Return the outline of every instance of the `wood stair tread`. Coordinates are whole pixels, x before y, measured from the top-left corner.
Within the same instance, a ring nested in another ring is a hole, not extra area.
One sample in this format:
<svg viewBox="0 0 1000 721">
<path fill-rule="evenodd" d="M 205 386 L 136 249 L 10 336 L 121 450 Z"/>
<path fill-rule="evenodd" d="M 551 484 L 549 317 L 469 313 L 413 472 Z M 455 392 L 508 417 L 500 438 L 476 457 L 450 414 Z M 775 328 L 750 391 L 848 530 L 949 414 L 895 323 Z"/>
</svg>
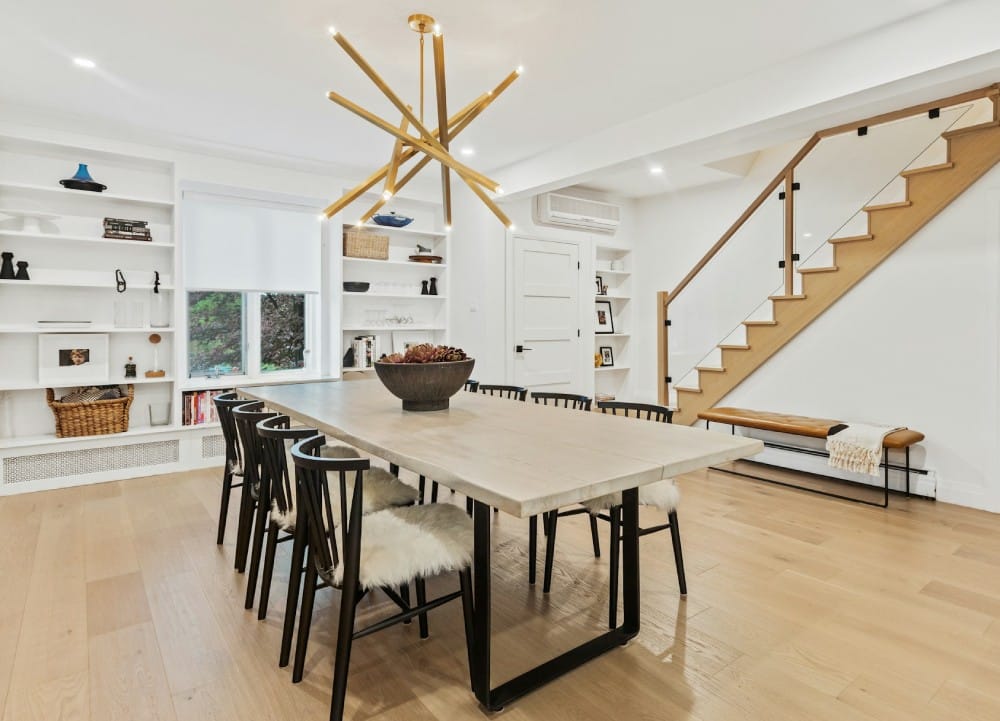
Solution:
<svg viewBox="0 0 1000 721">
<path fill-rule="evenodd" d="M 769 300 L 774 301 L 799 300 L 803 300 L 807 298 L 806 295 L 797 294 L 795 295 L 779 295 L 769 296 Z"/>
<path fill-rule="evenodd" d="M 874 236 L 871 234 L 864 234 L 866 235 L 847 236 L 836 238 L 831 238 L 828 242 L 832 244 L 848 243 L 853 242 L 874 240 Z"/>
<path fill-rule="evenodd" d="M 721 344 L 717 347 L 722 350 L 750 350 L 751 347 L 749 345 L 731 344 Z"/>
<path fill-rule="evenodd" d="M 966 134 L 988 129 L 993 128 L 1000 127 L 1000 121 L 996 120 L 947 131 L 941 134 L 943 138 L 948 139 Z"/>
<path fill-rule="evenodd" d="M 696 366 L 696 370 L 700 372 L 725 372 L 725 367 L 701 366 Z"/>
<path fill-rule="evenodd" d="M 954 168 L 954 163 L 950 161 L 933 165 L 919 167 L 902 171 L 899 176 L 906 178 L 916 175 L 950 169 Z"/>
<path fill-rule="evenodd" d="M 796 271 L 803 274 L 817 273 L 834 272 L 838 270 L 838 266 L 828 266 L 824 267 L 818 267 L 800 268 Z"/>
<path fill-rule="evenodd" d="M 896 209 L 909 207 L 912 206 L 912 202 L 908 200 L 902 201 L 867 206 L 863 208 L 864 212 L 873 212 Z"/>
<path fill-rule="evenodd" d="M 702 389 L 698 388 L 676 387 L 675 390 L 679 393 L 683 393 L 702 394 Z"/>
<path fill-rule="evenodd" d="M 777 321 L 771 320 L 746 320 L 748 321 L 743 321 L 743 325 L 750 326 L 772 326 L 777 325 Z"/>
</svg>

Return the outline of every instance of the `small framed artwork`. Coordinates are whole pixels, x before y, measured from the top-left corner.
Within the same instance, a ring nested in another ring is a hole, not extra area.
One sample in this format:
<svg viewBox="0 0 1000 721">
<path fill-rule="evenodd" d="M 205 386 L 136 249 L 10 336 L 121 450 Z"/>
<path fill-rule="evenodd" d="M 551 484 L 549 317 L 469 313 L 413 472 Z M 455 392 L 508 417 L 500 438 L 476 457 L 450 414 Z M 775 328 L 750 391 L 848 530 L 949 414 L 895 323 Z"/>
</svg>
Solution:
<svg viewBox="0 0 1000 721">
<path fill-rule="evenodd" d="M 612 310 L 610 301 L 598 301 L 595 303 L 596 319 L 596 334 L 615 334 L 613 319 Z"/>
<path fill-rule="evenodd" d="M 614 365 L 613 351 L 612 347 L 606 346 L 600 346 L 599 350 L 601 358 L 601 367 L 613 367 Z"/>
<path fill-rule="evenodd" d="M 606 287 L 603 283 L 603 279 L 599 274 L 596 278 L 596 295 L 606 295 Z"/>
<path fill-rule="evenodd" d="M 392 353 L 404 353 L 409 347 L 420 344 L 431 343 L 432 341 L 429 333 L 417 331 L 394 331 L 392 334 Z"/>
<path fill-rule="evenodd" d="M 108 383 L 108 334 L 39 334 L 38 339 L 38 383 L 63 386 L 61 387 Z"/>
</svg>

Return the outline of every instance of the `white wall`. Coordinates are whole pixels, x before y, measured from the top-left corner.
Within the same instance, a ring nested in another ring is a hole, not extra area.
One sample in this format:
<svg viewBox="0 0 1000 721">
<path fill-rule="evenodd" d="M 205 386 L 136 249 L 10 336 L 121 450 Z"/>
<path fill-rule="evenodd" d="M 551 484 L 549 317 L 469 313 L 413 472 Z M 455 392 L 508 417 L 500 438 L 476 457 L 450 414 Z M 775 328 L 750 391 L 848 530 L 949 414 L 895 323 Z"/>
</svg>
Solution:
<svg viewBox="0 0 1000 721">
<path fill-rule="evenodd" d="M 998 417 L 998 325 L 1000 318 L 998 247 L 1000 240 L 1000 166 L 990 172 L 725 399 L 726 405 L 879 423 L 908 425 L 928 435 L 914 463 L 933 472 L 939 499 L 1000 512 L 1000 464 L 997 457 Z M 639 237 L 636 248 L 638 294 L 647 299 L 640 307 L 649 315 L 655 314 L 655 291 L 671 288 L 769 180 L 790 153 L 786 147 L 763 153 L 759 166 L 744 180 L 720 186 L 642 200 L 639 204 Z M 710 287 L 689 287 L 691 301 L 703 300 L 709 308 L 737 304 L 744 270 L 732 263 L 727 277 Z M 656 339 L 652 332 L 644 337 L 638 372 L 646 398 L 656 397 Z M 675 327 L 701 323 L 697 303 L 691 302 L 686 318 L 672 312 Z M 749 308 L 725 309 L 745 315 Z"/>
</svg>

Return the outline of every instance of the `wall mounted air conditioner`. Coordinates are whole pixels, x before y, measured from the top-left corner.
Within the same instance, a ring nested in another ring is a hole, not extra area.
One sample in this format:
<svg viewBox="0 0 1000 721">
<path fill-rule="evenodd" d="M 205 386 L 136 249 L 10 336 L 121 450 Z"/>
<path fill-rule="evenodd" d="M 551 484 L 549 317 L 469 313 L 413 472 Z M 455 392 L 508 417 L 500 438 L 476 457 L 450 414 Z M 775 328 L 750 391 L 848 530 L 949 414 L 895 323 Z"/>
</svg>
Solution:
<svg viewBox="0 0 1000 721">
<path fill-rule="evenodd" d="M 565 195 L 553 192 L 536 195 L 534 199 L 534 222 L 543 225 L 565 227 L 602 233 L 614 234 L 621 222 L 621 207 L 614 204 Z"/>
</svg>

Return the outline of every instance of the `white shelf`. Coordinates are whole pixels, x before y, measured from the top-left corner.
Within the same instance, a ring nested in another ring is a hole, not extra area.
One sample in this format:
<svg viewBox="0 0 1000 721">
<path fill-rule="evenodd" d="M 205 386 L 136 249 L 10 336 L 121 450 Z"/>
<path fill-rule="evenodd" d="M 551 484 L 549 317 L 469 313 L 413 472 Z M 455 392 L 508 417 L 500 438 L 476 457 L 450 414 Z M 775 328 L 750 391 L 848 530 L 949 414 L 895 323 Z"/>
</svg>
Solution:
<svg viewBox="0 0 1000 721">
<path fill-rule="evenodd" d="M 599 340 L 603 338 L 628 338 L 632 336 L 628 333 L 614 333 L 610 334 L 595 334 L 595 340 Z"/>
<path fill-rule="evenodd" d="M 0 391 L 39 390 L 49 388 L 71 388 L 95 385 L 117 385 L 163 383 L 172 383 L 174 379 L 170 376 L 151 378 L 141 376 L 137 378 L 122 378 L 110 379 L 105 381 L 86 383 L 41 384 L 35 381 L 22 383 L 6 384 L 0 382 Z"/>
<path fill-rule="evenodd" d="M 631 296 L 619 295 L 612 295 L 608 294 L 604 295 L 595 295 L 595 300 L 611 300 L 626 301 L 631 300 Z"/>
<path fill-rule="evenodd" d="M 349 292 L 345 291 L 341 294 L 346 297 L 367 297 L 390 298 L 400 299 L 423 300 L 444 300 L 448 296 L 440 295 L 399 294 L 367 292 Z"/>
<path fill-rule="evenodd" d="M 623 277 L 632 275 L 630 271 L 609 270 L 605 270 L 595 269 L 595 276 L 619 276 Z"/>
<path fill-rule="evenodd" d="M 618 365 L 614 366 L 609 366 L 595 367 L 595 372 L 604 372 L 623 371 L 631 369 L 629 366 L 621 366 Z"/>
<path fill-rule="evenodd" d="M 0 229 L 0 236 L 19 238 L 27 238 L 51 242 L 90 243 L 101 245 L 117 245 L 135 247 L 165 249 L 172 249 L 176 246 L 172 243 L 166 243 L 150 241 L 112 239 L 93 236 L 71 235 L 37 232 L 4 230 Z M 29 211 L 16 211 L 20 213 Z M 0 213 L 6 212 L 0 209 Z"/>
<path fill-rule="evenodd" d="M 597 243 L 595 245 L 595 249 L 600 252 L 612 252 L 620 254 L 626 254 L 631 252 L 631 248 Z"/>
<path fill-rule="evenodd" d="M 382 260 L 362 258 L 345 257 L 343 259 L 345 263 L 358 264 L 365 264 L 381 266 L 397 266 L 416 267 L 442 269 L 447 267 L 447 263 L 426 263 L 410 261 Z"/>
<path fill-rule="evenodd" d="M 151 327 L 151 326 L 127 328 L 96 324 L 76 325 L 30 325 L 24 324 L 18 325 L 11 324 L 7 325 L 0 325 L 0 333 L 11 334 L 60 333 L 174 333 L 176 328 L 170 327 Z"/>
<path fill-rule="evenodd" d="M 388 326 L 378 327 L 362 327 L 346 326 L 341 330 L 344 332 L 360 332 L 364 331 L 377 333 L 382 332 L 407 331 L 443 331 L 447 329 L 440 326 L 418 325 L 409 324 L 411 325 Z"/>
<path fill-rule="evenodd" d="M 372 372 L 375 370 L 374 367 L 368 368 L 345 367 L 341 369 L 343 373 L 360 372 Z"/>
<path fill-rule="evenodd" d="M 430 231 L 411 229 L 407 227 L 401 228 L 396 228 L 389 226 L 383 226 L 372 223 L 366 223 L 361 229 L 372 232 L 385 232 L 391 236 L 396 235 L 416 237 L 431 237 L 441 239 L 447 237 L 447 233 L 439 231 Z M 344 229 L 356 229 L 358 226 L 351 224 L 345 224 Z"/>
<path fill-rule="evenodd" d="M 109 289 L 114 290 L 116 287 L 114 280 L 110 279 L 105 282 L 91 282 L 87 281 L 73 282 L 41 281 L 32 279 L 27 281 L 19 280 L 9 280 L 5 279 L 0 281 L 0 285 L 16 285 L 26 287 L 56 287 L 97 288 Z M 152 284 L 136 284 L 128 283 L 127 288 L 130 290 L 150 290 L 153 288 Z M 169 291 L 173 290 L 173 286 L 160 283 L 159 287 L 161 291 Z M 29 266 L 29 276 L 34 272 Z"/>
<path fill-rule="evenodd" d="M 49 445 L 100 440 L 170 433 L 196 428 L 214 427 L 219 424 L 205 424 L 198 426 L 180 426 L 172 425 L 149 427 L 151 426 L 134 427 L 127 431 L 119 433 L 61 438 L 57 438 L 54 433 L 31 436 L 0 438 L 0 449 L 21 448 L 44 445 Z"/>
<path fill-rule="evenodd" d="M 250 378 L 243 376 L 204 378 L 203 377 L 186 379 L 180 386 L 180 391 L 199 391 L 232 388 L 243 388 L 247 387 L 279 385 L 297 383 L 326 382 L 336 380 L 332 377 L 323 376 L 319 377 L 285 377 L 273 379 Z"/>
<path fill-rule="evenodd" d="M 171 208 L 175 205 L 173 201 L 137 196 L 133 196 L 102 192 L 101 193 L 69 189 L 59 186 L 48 186 L 0 181 L 0 189 L 9 189 L 17 191 L 21 191 L 56 194 L 65 196 L 70 195 L 77 197 L 99 198 L 103 200 L 158 207 Z"/>
</svg>

